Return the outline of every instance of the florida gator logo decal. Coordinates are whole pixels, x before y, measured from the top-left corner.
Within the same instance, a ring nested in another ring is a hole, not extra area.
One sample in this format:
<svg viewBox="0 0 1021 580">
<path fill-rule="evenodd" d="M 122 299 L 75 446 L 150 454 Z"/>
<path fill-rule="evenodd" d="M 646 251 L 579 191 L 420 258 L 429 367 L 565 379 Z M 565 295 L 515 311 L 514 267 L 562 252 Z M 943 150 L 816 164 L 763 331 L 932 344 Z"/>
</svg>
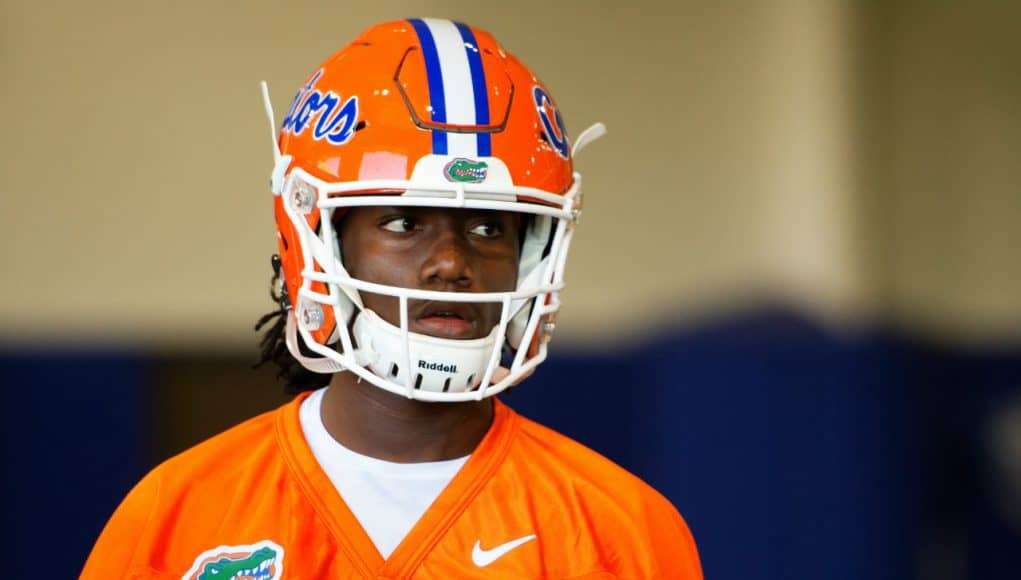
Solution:
<svg viewBox="0 0 1021 580">
<path fill-rule="evenodd" d="M 465 158 L 457 158 L 446 164 L 444 168 L 444 175 L 449 181 L 467 183 L 479 183 L 486 179 L 488 168 L 488 164 L 483 161 L 476 161 Z"/>
<path fill-rule="evenodd" d="M 204 552 L 198 556 L 187 573 L 182 576 L 182 580 L 277 580 L 282 577 L 284 549 L 270 540 L 264 540 L 251 545 L 221 546 Z"/>
</svg>

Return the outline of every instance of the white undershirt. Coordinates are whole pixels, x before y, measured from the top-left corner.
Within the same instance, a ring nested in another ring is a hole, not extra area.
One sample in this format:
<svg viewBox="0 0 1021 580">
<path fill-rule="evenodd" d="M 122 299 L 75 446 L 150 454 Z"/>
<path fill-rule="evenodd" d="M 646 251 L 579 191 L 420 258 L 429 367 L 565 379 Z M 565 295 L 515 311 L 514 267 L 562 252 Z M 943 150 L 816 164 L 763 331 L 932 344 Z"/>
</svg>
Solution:
<svg viewBox="0 0 1021 580">
<path fill-rule="evenodd" d="M 313 454 L 384 559 L 388 557 L 465 463 L 469 456 L 451 460 L 420 463 L 395 463 L 359 454 L 343 446 L 327 432 L 321 417 L 321 404 L 326 387 L 311 394 L 300 406 L 300 424 Z"/>
</svg>

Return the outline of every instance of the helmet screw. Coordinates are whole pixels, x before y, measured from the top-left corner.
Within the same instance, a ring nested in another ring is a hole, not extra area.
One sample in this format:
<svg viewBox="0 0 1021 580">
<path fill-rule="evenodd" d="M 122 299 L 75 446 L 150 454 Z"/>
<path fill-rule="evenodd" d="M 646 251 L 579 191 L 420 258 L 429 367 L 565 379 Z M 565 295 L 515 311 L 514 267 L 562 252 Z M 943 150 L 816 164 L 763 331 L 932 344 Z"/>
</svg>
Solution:
<svg viewBox="0 0 1021 580">
<path fill-rule="evenodd" d="M 300 313 L 300 319 L 302 323 L 308 330 L 313 331 L 318 330 L 322 327 L 324 320 L 324 313 L 321 305 L 317 303 L 305 302 L 302 306 Z"/>
<path fill-rule="evenodd" d="M 541 324 L 541 328 L 539 337 L 539 341 L 543 344 L 549 343 L 552 339 L 556 326 L 554 322 L 550 321 L 546 321 Z"/>
<path fill-rule="evenodd" d="M 579 220 L 580 216 L 583 206 L 583 196 L 581 192 L 578 192 L 577 196 L 573 199 L 572 203 L 571 214 L 571 221 L 577 223 Z"/>
<path fill-rule="evenodd" d="M 314 209 L 317 197 L 316 192 L 312 185 L 298 178 L 294 178 L 291 193 L 291 203 L 294 209 L 303 214 L 308 214 Z"/>
</svg>

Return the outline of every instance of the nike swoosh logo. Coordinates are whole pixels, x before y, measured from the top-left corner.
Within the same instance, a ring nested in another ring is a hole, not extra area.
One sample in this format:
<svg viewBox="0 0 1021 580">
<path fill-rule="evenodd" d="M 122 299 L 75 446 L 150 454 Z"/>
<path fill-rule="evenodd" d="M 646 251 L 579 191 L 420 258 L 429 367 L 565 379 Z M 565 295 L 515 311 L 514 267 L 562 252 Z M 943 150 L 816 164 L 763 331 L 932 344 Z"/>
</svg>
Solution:
<svg viewBox="0 0 1021 580">
<path fill-rule="evenodd" d="M 489 550 L 482 550 L 481 543 L 479 539 L 474 546 L 472 553 L 472 561 L 479 568 L 487 566 L 516 548 L 536 538 L 535 534 L 526 536 L 516 539 L 498 546 Z"/>
</svg>

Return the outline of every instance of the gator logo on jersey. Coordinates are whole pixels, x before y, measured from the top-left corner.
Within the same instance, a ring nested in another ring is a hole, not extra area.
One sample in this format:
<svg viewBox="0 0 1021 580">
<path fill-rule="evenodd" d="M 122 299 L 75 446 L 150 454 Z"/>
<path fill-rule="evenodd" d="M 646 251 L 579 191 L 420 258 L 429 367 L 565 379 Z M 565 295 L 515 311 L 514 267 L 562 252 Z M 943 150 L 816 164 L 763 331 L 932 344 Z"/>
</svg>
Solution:
<svg viewBox="0 0 1021 580">
<path fill-rule="evenodd" d="M 279 580 L 282 576 L 284 552 L 283 548 L 268 539 L 249 545 L 222 546 L 203 552 L 195 561 L 187 573 L 182 576 L 182 580 Z"/>
<path fill-rule="evenodd" d="M 318 141 L 324 138 L 331 144 L 340 145 L 347 143 L 355 133 L 359 109 L 357 96 L 352 96 L 341 103 L 341 96 L 332 91 L 321 92 L 315 86 L 324 71 L 320 68 L 296 94 L 281 125 L 281 133 L 290 133 L 298 137 L 308 127 L 312 127 L 312 138 Z"/>
<path fill-rule="evenodd" d="M 444 175 L 449 181 L 467 183 L 478 183 L 485 180 L 488 172 L 488 163 L 481 161 L 475 161 L 465 158 L 457 158 L 445 165 L 444 170 Z"/>
</svg>

